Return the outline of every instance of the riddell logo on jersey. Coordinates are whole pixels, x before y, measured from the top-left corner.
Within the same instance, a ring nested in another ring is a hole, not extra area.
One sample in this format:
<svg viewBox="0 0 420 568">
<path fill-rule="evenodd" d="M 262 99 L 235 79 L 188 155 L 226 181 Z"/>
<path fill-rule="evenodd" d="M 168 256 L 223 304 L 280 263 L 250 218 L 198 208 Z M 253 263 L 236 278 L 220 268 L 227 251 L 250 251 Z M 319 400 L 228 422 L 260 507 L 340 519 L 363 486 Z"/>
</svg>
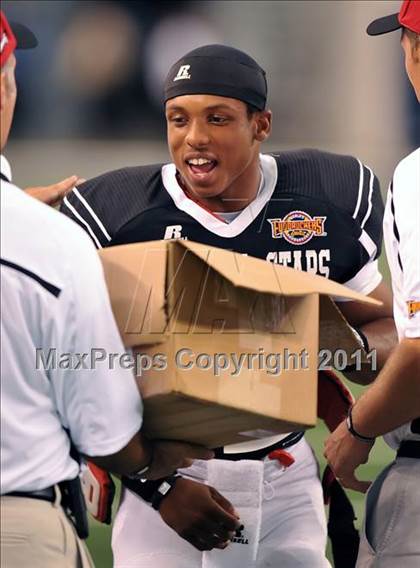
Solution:
<svg viewBox="0 0 420 568">
<path fill-rule="evenodd" d="M 275 219 L 267 219 L 271 225 L 272 233 L 272 238 L 276 239 L 284 237 L 285 240 L 292 244 L 300 245 L 309 242 L 314 236 L 319 237 L 323 237 L 328 234 L 324 231 L 324 227 L 326 216 L 312 217 L 305 212 L 296 210 L 289 213 L 283 218 Z"/>
<path fill-rule="evenodd" d="M 190 65 L 181 65 L 179 69 L 177 74 L 173 80 L 174 81 L 182 80 L 186 79 L 190 79 L 191 77 L 190 72 L 189 74 Z"/>
<path fill-rule="evenodd" d="M 416 301 L 410 300 L 411 301 L 407 301 L 408 312 L 408 316 L 409 318 L 413 318 L 414 317 L 416 313 L 420 312 L 420 301 Z"/>
</svg>

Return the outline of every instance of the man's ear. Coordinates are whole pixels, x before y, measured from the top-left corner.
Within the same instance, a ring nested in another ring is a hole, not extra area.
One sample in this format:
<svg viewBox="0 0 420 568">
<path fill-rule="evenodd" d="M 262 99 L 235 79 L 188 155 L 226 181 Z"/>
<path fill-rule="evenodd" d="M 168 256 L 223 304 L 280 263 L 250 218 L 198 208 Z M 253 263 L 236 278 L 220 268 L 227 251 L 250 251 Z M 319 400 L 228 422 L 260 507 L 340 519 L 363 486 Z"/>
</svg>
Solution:
<svg viewBox="0 0 420 568">
<path fill-rule="evenodd" d="M 255 140 L 259 142 L 264 142 L 269 136 L 271 132 L 272 118 L 272 112 L 269 110 L 265 110 L 263 111 L 258 111 L 255 118 L 256 124 L 255 136 Z"/>
</svg>

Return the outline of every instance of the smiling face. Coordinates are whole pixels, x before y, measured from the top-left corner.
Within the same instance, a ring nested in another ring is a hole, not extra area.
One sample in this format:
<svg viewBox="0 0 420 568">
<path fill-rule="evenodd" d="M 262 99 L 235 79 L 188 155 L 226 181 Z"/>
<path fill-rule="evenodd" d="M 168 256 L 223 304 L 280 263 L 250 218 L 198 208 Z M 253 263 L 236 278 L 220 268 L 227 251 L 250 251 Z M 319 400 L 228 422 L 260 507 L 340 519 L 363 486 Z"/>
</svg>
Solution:
<svg viewBox="0 0 420 568">
<path fill-rule="evenodd" d="M 229 211 L 243 209 L 255 196 L 258 189 L 260 175 L 259 168 L 259 155 L 260 145 L 269 135 L 271 124 L 271 111 L 259 111 L 249 114 L 245 103 L 236 99 L 211 95 L 184 95 L 169 100 L 166 105 L 168 143 L 171 156 L 184 185 L 193 198 L 214 211 Z"/>
</svg>

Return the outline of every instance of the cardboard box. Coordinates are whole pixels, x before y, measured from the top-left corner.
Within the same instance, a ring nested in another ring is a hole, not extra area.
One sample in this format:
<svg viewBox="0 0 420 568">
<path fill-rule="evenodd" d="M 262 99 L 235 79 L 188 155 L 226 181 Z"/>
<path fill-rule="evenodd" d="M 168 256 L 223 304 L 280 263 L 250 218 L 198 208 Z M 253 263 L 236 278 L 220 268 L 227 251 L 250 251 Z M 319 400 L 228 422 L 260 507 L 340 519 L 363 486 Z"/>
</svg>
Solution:
<svg viewBox="0 0 420 568">
<path fill-rule="evenodd" d="M 144 431 L 149 437 L 190 441 L 213 447 L 310 427 L 316 424 L 318 351 L 320 346 L 332 350 L 341 348 L 349 355 L 359 347 L 350 329 L 330 298 L 339 296 L 368 303 L 378 303 L 327 279 L 280 266 L 258 259 L 185 240 L 149 242 L 108 248 L 100 251 L 115 316 L 125 345 L 133 348 L 138 357 L 139 382 L 145 406 Z"/>
</svg>

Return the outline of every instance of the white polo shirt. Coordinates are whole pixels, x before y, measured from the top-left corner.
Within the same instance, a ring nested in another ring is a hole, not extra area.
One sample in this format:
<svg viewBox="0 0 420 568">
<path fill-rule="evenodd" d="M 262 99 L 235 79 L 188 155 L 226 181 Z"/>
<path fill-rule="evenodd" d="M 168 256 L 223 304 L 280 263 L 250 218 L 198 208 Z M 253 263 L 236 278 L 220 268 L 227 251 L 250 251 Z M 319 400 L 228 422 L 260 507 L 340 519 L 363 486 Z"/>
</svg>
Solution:
<svg viewBox="0 0 420 568">
<path fill-rule="evenodd" d="M 387 256 L 391 272 L 394 298 L 394 317 L 400 341 L 405 338 L 420 338 L 420 148 L 418 148 L 399 163 L 395 171 L 388 193 L 384 219 L 384 238 Z M 414 434 L 410 424 L 406 424 L 384 437 L 390 445 L 395 448 L 404 439 L 420 439 L 420 434 Z"/>
<path fill-rule="evenodd" d="M 76 477 L 80 466 L 69 456 L 70 442 L 64 428 L 69 430 L 73 442 L 80 452 L 94 456 L 113 454 L 124 447 L 142 425 L 142 405 L 132 372 L 116 364 L 111 371 L 107 362 L 96 363 L 94 370 L 90 361 L 80 362 L 75 354 L 91 354 L 91 348 L 101 349 L 101 353 L 125 353 L 113 316 L 98 255 L 89 237 L 73 222 L 55 210 L 30 197 L 18 188 L 2 179 L 1 192 L 1 495 L 13 491 L 28 491 L 46 488 L 60 481 Z M 0 161 L 2 175 L 11 180 L 10 168 L 3 156 Z M 44 360 L 37 356 L 37 348 L 43 350 Z"/>
</svg>

